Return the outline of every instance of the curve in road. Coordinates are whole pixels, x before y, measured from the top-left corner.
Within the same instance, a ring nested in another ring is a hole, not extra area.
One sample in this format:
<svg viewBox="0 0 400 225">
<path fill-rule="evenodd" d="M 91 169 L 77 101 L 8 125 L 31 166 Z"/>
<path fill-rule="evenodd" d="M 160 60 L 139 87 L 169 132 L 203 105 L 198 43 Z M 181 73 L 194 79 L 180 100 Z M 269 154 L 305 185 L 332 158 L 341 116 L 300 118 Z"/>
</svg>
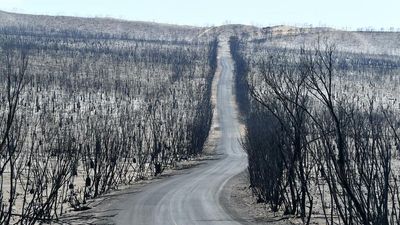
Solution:
<svg viewBox="0 0 400 225">
<path fill-rule="evenodd" d="M 168 178 L 159 182 L 149 184 L 138 193 L 126 195 L 123 199 L 105 207 L 110 211 L 118 212 L 112 219 L 114 223 L 119 224 L 148 225 L 188 225 L 205 224 L 209 225 L 240 224 L 231 217 L 224 209 L 220 202 L 223 186 L 229 179 L 241 172 L 247 167 L 247 158 L 239 142 L 240 134 L 240 126 L 237 117 L 237 112 L 233 92 L 233 63 L 231 58 L 227 41 L 221 41 L 218 55 L 219 67 L 216 78 L 217 84 L 217 96 L 216 107 L 218 118 L 216 121 L 220 131 L 220 135 L 216 149 L 217 154 L 221 155 L 221 158 L 217 160 L 210 160 L 206 163 L 189 171 L 188 173 Z"/>
</svg>

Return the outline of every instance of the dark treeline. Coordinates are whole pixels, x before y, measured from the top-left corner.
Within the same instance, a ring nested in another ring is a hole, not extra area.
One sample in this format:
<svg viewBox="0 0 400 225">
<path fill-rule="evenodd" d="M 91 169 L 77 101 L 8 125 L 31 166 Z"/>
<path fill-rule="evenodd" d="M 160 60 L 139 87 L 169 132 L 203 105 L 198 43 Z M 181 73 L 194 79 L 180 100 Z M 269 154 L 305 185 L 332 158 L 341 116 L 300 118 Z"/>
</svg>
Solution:
<svg viewBox="0 0 400 225">
<path fill-rule="evenodd" d="M 258 200 L 269 205 L 272 211 L 300 217 L 305 224 L 309 224 L 314 214 L 322 215 L 324 224 L 398 224 L 400 213 L 399 177 L 398 156 L 400 143 L 399 134 L 400 125 L 398 95 L 400 63 L 397 57 L 355 54 L 338 51 L 329 41 L 315 43 L 315 48 L 304 48 L 290 49 L 266 47 L 259 43 L 247 43 L 231 37 L 231 51 L 236 64 L 236 80 L 246 76 L 246 83 L 236 82 L 239 104 L 249 106 L 245 116 L 247 129 L 243 144 L 248 154 L 249 165 L 248 169 L 251 188 Z"/>
<path fill-rule="evenodd" d="M 238 104 L 241 115 L 247 115 L 249 108 L 249 96 L 247 80 L 248 66 L 248 62 L 244 58 L 241 53 L 241 49 L 244 47 L 242 41 L 241 43 L 238 37 L 232 36 L 229 40 L 230 48 L 230 52 L 234 61 L 234 68 L 236 76 L 234 77 L 235 85 L 235 94 Z"/>
<path fill-rule="evenodd" d="M 95 197 L 119 186 L 162 173 L 166 168 L 174 166 L 179 161 L 201 154 L 211 124 L 212 108 L 210 100 L 212 79 L 216 69 L 218 44 L 216 39 L 211 38 L 189 42 L 157 40 L 129 39 L 119 37 L 99 38 L 98 34 L 82 35 L 73 31 L 47 36 L 38 30 L 38 35 L 32 35 L 33 28 L 27 33 L 20 31 L 16 33 L 10 28 L 3 28 L 0 37 L 0 191 L 0 224 L 33 224 L 55 219 L 66 211 L 67 204 L 78 210 L 84 209 L 87 199 Z"/>
</svg>

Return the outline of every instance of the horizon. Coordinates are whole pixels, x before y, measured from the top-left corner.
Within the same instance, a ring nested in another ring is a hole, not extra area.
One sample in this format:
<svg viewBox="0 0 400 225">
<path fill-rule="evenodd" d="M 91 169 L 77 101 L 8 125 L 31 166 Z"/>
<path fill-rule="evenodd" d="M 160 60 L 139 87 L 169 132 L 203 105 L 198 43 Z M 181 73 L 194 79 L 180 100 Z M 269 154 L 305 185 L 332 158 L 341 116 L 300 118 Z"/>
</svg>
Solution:
<svg viewBox="0 0 400 225">
<path fill-rule="evenodd" d="M 56 0 L 0 0 L 0 10 L 12 13 L 57 16 L 66 16 L 92 18 L 110 18 L 131 21 L 138 21 L 202 27 L 217 26 L 229 24 L 241 24 L 262 27 L 283 25 L 301 27 L 329 27 L 338 29 L 349 30 L 367 29 L 371 30 L 400 31 L 400 15 L 395 11 L 400 7 L 400 3 L 393 0 L 387 0 L 379 2 L 362 1 L 358 0 L 350 2 L 343 0 L 325 3 L 315 0 L 310 0 L 299 2 L 294 2 L 290 0 L 283 0 L 279 3 L 265 2 L 258 0 L 248 0 L 244 6 L 224 0 L 213 3 L 209 0 L 205 0 L 201 2 L 195 1 L 173 0 L 168 2 L 156 0 L 152 0 L 144 2 L 130 2 L 126 0 L 116 0 L 112 2 L 104 2 L 100 4 L 94 0 L 87 0 L 80 2 L 73 0 L 67 2 Z"/>
</svg>

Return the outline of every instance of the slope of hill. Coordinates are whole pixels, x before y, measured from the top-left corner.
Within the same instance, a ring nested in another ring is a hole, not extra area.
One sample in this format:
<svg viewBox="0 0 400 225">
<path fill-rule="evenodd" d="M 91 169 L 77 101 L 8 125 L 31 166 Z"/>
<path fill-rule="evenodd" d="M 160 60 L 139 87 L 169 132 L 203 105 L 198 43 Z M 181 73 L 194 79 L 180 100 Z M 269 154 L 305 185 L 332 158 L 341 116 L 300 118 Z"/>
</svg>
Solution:
<svg viewBox="0 0 400 225">
<path fill-rule="evenodd" d="M 359 52 L 374 54 L 400 55 L 400 32 L 376 32 L 344 31 L 326 27 L 304 28 L 288 26 L 277 26 L 260 28 L 255 26 L 251 26 L 238 24 L 233 24 L 211 27 L 183 26 L 150 22 L 130 21 L 108 18 L 89 18 L 62 16 L 54 16 L 22 14 L 0 11 L 0 28 L 17 28 L 26 32 L 43 33 L 47 34 L 73 31 L 76 32 L 101 34 L 107 36 L 117 36 L 127 38 L 143 39 L 184 40 L 190 40 L 223 34 L 227 36 L 233 35 L 259 42 L 263 42 L 267 45 L 292 48 L 305 45 L 311 45 L 316 42 L 319 38 L 327 38 L 332 42 L 336 43 L 339 49 L 346 51 Z"/>
<path fill-rule="evenodd" d="M 267 45 L 279 47 L 297 48 L 301 46 L 310 46 L 316 43 L 319 39 L 323 41 L 326 39 L 330 42 L 336 44 L 339 50 L 359 53 L 376 54 L 400 55 L 400 32 L 381 32 L 359 31 L 349 31 L 337 30 L 330 28 L 301 28 L 282 26 L 277 26 L 275 27 L 271 27 L 263 28 L 263 38 L 255 40 L 258 42 L 263 42 Z"/>
<path fill-rule="evenodd" d="M 158 39 L 162 38 L 167 40 L 174 39 L 179 36 L 183 40 L 190 40 L 197 37 L 206 28 L 202 28 L 190 26 L 182 26 L 149 22 L 130 21 L 108 18 L 84 18 L 80 17 L 58 16 L 35 15 L 11 13 L 3 11 L 0 11 L 0 27 L 18 27 L 27 30 L 32 30 L 46 32 L 54 32 L 75 30 L 80 32 L 99 33 L 122 36 L 129 38 L 144 39 Z"/>
</svg>

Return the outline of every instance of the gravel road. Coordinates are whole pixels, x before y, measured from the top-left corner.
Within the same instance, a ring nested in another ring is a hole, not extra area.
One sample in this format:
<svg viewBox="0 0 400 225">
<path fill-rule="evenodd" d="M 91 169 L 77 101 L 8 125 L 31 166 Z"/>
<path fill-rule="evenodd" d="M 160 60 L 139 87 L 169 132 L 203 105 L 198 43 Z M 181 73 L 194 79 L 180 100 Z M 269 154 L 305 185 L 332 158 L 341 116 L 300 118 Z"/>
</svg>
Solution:
<svg viewBox="0 0 400 225">
<path fill-rule="evenodd" d="M 222 189 L 229 179 L 243 171 L 247 165 L 247 158 L 239 142 L 240 132 L 240 125 L 238 121 L 233 91 L 233 63 L 230 55 L 227 41 L 222 41 L 218 54 L 219 62 L 216 80 L 216 91 L 216 118 L 213 125 L 220 134 L 215 146 L 215 152 L 217 156 L 215 160 L 207 160 L 194 168 L 186 170 L 180 174 L 149 183 L 139 190 L 132 191 L 118 195 L 118 200 L 106 201 L 96 207 L 96 213 L 89 216 L 92 224 L 106 224 L 110 223 L 140 225 L 194 225 L 198 224 L 217 225 L 229 224 L 230 225 L 241 224 L 228 214 L 221 203 Z"/>
</svg>

